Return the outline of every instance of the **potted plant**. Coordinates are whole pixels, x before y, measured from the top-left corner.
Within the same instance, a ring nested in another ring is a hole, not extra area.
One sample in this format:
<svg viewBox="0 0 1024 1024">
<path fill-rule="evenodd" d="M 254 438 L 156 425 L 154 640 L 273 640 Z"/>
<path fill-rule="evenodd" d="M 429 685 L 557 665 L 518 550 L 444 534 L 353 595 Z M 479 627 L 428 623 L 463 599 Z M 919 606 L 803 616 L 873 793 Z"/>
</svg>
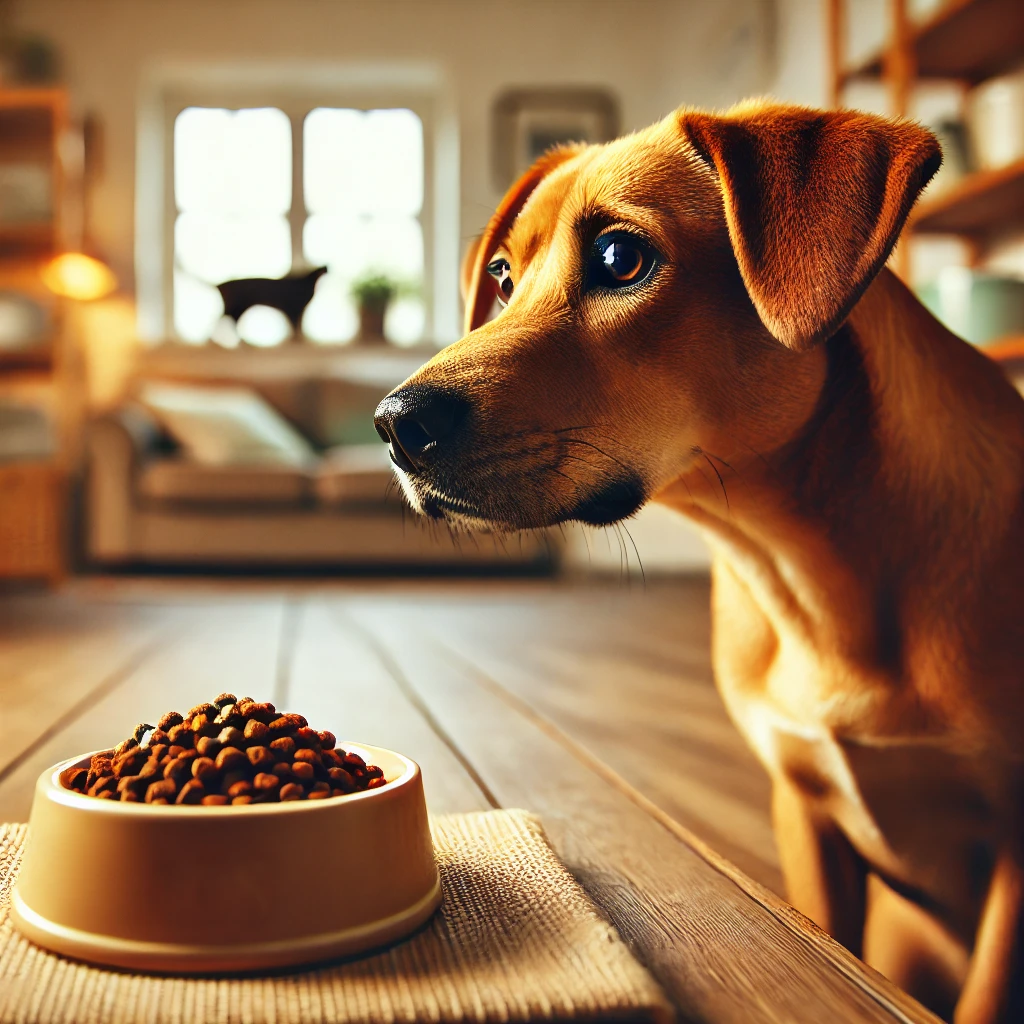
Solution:
<svg viewBox="0 0 1024 1024">
<path fill-rule="evenodd" d="M 384 320 L 388 306 L 402 291 L 401 284 L 380 271 L 370 271 L 354 281 L 351 288 L 351 294 L 358 307 L 359 319 L 359 339 L 365 341 L 384 340 Z"/>
</svg>

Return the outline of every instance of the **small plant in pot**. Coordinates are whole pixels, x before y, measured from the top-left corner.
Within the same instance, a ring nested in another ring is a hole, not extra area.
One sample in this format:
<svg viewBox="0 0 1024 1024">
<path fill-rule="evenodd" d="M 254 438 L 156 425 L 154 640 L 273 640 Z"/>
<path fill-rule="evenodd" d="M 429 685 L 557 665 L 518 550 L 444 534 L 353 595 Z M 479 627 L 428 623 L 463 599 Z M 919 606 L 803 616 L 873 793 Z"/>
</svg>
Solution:
<svg viewBox="0 0 1024 1024">
<path fill-rule="evenodd" d="M 386 311 L 393 300 L 411 290 L 405 283 L 396 280 L 378 271 L 370 271 L 354 281 L 351 287 L 351 294 L 358 307 L 359 319 L 359 339 L 365 341 L 384 341 L 384 322 Z"/>
</svg>

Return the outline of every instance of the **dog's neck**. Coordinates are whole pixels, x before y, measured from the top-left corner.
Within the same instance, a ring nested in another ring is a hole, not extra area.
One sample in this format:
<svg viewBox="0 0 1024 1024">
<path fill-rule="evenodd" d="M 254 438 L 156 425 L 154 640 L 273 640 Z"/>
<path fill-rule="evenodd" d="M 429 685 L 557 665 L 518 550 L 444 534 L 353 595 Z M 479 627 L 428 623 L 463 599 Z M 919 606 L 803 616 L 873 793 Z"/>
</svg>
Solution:
<svg viewBox="0 0 1024 1024">
<path fill-rule="evenodd" d="M 897 608 L 917 599 L 914 588 L 928 578 L 929 592 L 972 583 L 965 579 L 935 580 L 936 567 L 950 565 L 962 573 L 961 559 L 943 559 L 942 551 L 957 544 L 964 531 L 999 530 L 1013 517 L 1021 486 L 1020 446 L 1024 433 L 1019 404 L 997 370 L 938 324 L 896 278 L 885 270 L 866 293 L 843 328 L 811 359 L 824 360 L 824 371 L 803 397 L 807 414 L 782 442 L 766 449 L 754 443 L 704 454 L 655 499 L 681 511 L 702 528 L 715 554 L 747 588 L 768 617 L 804 629 L 809 643 L 820 644 L 826 628 L 830 644 L 853 657 L 875 663 L 888 660 L 886 624 L 900 619 Z M 990 420 L 994 408 L 1005 410 L 1007 437 L 980 438 L 962 425 L 976 420 L 982 403 Z"/>
</svg>

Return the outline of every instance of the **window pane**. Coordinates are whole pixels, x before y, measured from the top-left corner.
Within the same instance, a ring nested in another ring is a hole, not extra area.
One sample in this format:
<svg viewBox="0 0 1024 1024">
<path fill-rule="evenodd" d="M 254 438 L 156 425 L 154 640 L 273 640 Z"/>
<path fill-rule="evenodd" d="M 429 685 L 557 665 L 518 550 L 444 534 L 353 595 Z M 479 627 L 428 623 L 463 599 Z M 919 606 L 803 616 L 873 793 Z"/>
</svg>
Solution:
<svg viewBox="0 0 1024 1024">
<path fill-rule="evenodd" d="M 350 296 L 350 283 L 336 273 L 329 273 L 320 280 L 311 302 L 307 307 L 302 320 L 302 333 L 313 342 L 328 343 L 344 342 L 353 338 L 358 330 L 358 315 L 355 305 Z"/>
<path fill-rule="evenodd" d="M 421 224 L 413 217 L 360 219 L 334 214 L 321 214 L 308 217 L 303 232 L 305 258 L 315 265 L 326 265 L 350 282 L 365 273 L 372 271 L 380 272 L 406 283 L 419 285 L 423 272 L 423 242 Z"/>
<path fill-rule="evenodd" d="M 281 277 L 291 270 L 291 239 L 288 221 L 280 216 L 227 217 L 210 214 L 184 213 L 177 218 L 175 229 L 175 259 L 177 267 L 211 284 L 244 277 Z"/>
<path fill-rule="evenodd" d="M 177 208 L 184 212 L 214 212 L 220 214 L 287 213 L 291 204 L 291 180 L 292 158 L 290 120 L 280 109 L 261 108 L 232 111 L 224 109 L 191 107 L 182 111 L 176 118 L 174 140 L 174 183 Z"/>
<path fill-rule="evenodd" d="M 304 125 L 304 192 L 307 209 L 313 213 L 382 214 L 414 216 L 419 214 L 423 201 L 423 127 L 419 116 L 407 109 L 361 111 L 350 109 L 317 108 L 307 115 Z"/>
<path fill-rule="evenodd" d="M 174 274 L 174 291 L 173 314 L 175 330 L 180 338 L 190 343 L 201 343 L 208 340 L 224 309 L 222 299 L 215 288 L 177 269 Z"/>
</svg>

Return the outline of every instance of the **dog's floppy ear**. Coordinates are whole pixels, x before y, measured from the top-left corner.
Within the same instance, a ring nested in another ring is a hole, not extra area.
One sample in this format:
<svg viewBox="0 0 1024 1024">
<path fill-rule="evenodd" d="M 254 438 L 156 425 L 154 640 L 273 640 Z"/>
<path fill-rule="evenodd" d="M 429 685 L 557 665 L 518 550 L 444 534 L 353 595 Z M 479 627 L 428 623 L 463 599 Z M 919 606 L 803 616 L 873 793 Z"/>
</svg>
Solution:
<svg viewBox="0 0 1024 1024">
<path fill-rule="evenodd" d="M 746 288 L 765 326 L 780 342 L 797 351 L 805 350 L 834 333 L 885 262 L 920 191 L 940 166 L 941 152 L 935 137 L 918 125 L 850 111 L 820 111 L 777 105 L 744 104 L 721 116 L 683 111 L 678 116 L 682 131 L 701 158 L 718 174 L 729 234 Z"/>
<path fill-rule="evenodd" d="M 552 149 L 537 160 L 511 187 L 492 216 L 471 257 L 468 253 L 463 268 L 463 279 L 465 290 L 465 333 L 469 333 L 484 323 L 497 294 L 496 286 L 485 268 L 537 185 L 556 167 L 577 155 L 585 147 L 578 145 L 566 145 Z"/>
</svg>

